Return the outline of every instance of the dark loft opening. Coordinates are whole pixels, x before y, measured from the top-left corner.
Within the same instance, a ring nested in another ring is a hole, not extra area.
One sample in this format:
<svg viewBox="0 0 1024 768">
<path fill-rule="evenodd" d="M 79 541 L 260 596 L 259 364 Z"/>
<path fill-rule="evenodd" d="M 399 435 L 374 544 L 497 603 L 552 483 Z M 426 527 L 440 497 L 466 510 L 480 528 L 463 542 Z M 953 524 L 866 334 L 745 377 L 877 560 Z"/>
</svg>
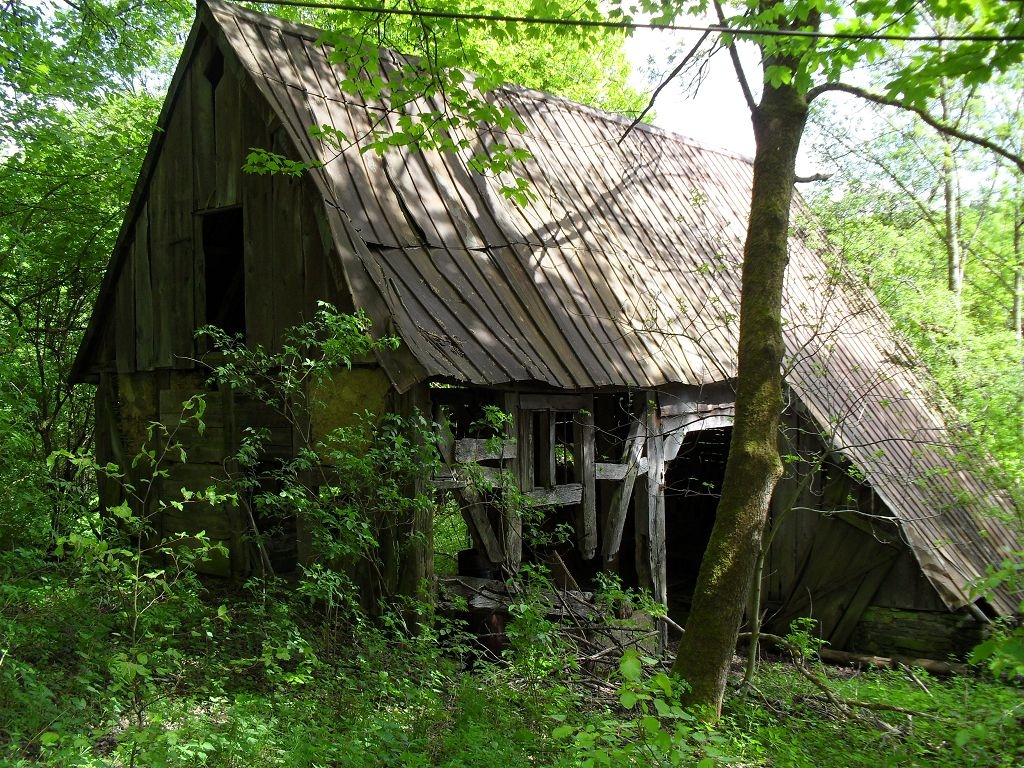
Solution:
<svg viewBox="0 0 1024 768">
<path fill-rule="evenodd" d="M 700 565 L 710 538 L 721 490 L 731 437 L 731 427 L 688 432 L 685 436 L 677 457 L 667 466 L 665 493 L 666 515 L 667 571 L 670 615 L 677 620 L 684 620 L 689 611 Z"/>
<path fill-rule="evenodd" d="M 204 72 L 204 76 L 215 90 L 223 75 L 224 71 L 224 61 L 223 56 L 218 49 L 213 54 Z"/>
<path fill-rule="evenodd" d="M 235 208 L 204 215 L 202 219 L 202 244 L 204 256 L 206 291 L 206 323 L 217 326 L 231 335 L 246 334 L 243 217 L 241 208 Z"/>
</svg>

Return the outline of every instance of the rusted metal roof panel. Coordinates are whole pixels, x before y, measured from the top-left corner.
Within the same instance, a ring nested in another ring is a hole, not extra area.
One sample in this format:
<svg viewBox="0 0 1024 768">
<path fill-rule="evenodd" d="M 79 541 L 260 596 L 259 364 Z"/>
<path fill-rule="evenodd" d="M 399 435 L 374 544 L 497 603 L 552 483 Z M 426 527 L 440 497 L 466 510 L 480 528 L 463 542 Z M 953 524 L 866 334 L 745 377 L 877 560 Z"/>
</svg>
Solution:
<svg viewBox="0 0 1024 768">
<path fill-rule="evenodd" d="M 494 386 L 526 381 L 574 390 L 723 382 L 735 378 L 741 255 L 749 209 L 752 170 L 748 160 L 642 125 L 623 138 L 625 122 L 610 115 L 527 89 L 507 87 L 487 97 L 514 111 L 528 128 L 521 136 L 483 127 L 469 137 L 473 148 L 453 153 L 360 153 L 357 138 L 398 118 L 385 107 L 344 93 L 314 30 L 209 0 L 211 18 L 278 116 L 303 159 L 319 166 L 312 172 L 321 191 L 355 301 L 402 335 L 405 358 L 389 368 L 400 389 L 430 376 Z M 952 459 L 950 437 L 933 397 L 885 315 L 869 295 L 823 257 L 815 226 L 797 203 L 786 291 L 787 382 L 836 449 L 849 457 L 902 522 L 904 532 L 923 568 L 951 608 L 970 602 L 964 586 L 1017 545 L 1007 527 L 978 513 L 988 508 L 1009 514 L 1012 505 Z M 502 179 L 481 176 L 466 167 L 471 154 L 500 144 L 526 147 L 534 156 L 521 170 L 537 199 L 521 208 L 501 194 Z M 331 125 L 353 140 L 350 147 L 331 147 L 308 133 L 316 125 Z M 382 67 L 401 66 L 402 57 L 385 52 Z M 426 99 L 411 110 L 435 110 L 443 106 Z M 1003 613 L 1015 608 L 1005 598 L 996 598 Z"/>
</svg>

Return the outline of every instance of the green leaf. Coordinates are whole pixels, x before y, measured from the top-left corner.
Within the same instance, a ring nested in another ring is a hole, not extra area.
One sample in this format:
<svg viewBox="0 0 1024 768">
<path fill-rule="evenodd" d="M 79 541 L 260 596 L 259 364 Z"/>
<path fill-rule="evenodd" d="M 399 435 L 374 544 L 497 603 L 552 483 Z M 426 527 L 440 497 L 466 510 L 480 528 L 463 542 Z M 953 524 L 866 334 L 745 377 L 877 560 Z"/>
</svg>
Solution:
<svg viewBox="0 0 1024 768">
<path fill-rule="evenodd" d="M 53 731 L 48 731 L 41 734 L 39 738 L 40 744 L 44 747 L 51 747 L 57 744 L 60 739 L 60 734 Z"/>
<path fill-rule="evenodd" d="M 577 730 L 574 726 L 568 725 L 563 725 L 554 729 L 551 734 L 554 739 L 564 739 L 574 734 Z"/>
<path fill-rule="evenodd" d="M 652 737 L 661 732 L 661 728 L 660 721 L 655 717 L 651 715 L 646 716 L 641 718 L 639 723 L 644 732 L 650 737 Z"/>
<path fill-rule="evenodd" d="M 642 664 L 638 655 L 635 651 L 631 650 L 624 653 L 620 661 L 619 668 L 620 675 L 626 680 L 633 682 L 638 681 L 642 675 Z"/>
<path fill-rule="evenodd" d="M 779 87 L 783 85 L 787 85 L 792 82 L 793 72 L 789 67 L 778 65 L 770 65 L 765 68 L 764 76 L 767 83 L 774 87 Z"/>
</svg>

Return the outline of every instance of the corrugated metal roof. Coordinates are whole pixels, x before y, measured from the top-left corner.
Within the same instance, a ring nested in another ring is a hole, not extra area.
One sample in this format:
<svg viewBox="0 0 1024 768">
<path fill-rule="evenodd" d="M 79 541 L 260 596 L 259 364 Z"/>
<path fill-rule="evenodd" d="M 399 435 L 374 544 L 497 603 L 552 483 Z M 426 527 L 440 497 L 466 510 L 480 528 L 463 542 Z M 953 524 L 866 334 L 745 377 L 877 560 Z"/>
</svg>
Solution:
<svg viewBox="0 0 1024 768">
<path fill-rule="evenodd" d="M 352 137 L 364 135 L 373 124 L 396 119 L 380 104 L 369 104 L 342 91 L 315 30 L 211 0 L 198 18 L 211 20 L 278 115 L 303 159 L 324 164 L 311 172 L 322 194 L 356 301 L 398 331 L 419 367 L 391 365 L 392 378 L 401 389 L 422 378 L 439 377 L 482 385 L 535 382 L 569 390 L 725 382 L 735 377 L 740 265 L 750 199 L 752 170 L 749 160 L 641 125 L 620 142 L 626 124 L 616 117 L 539 92 L 507 86 L 487 97 L 514 110 L 528 128 L 522 136 L 481 128 L 472 149 L 459 154 L 341 151 L 309 136 L 310 126 L 329 125 Z M 979 512 L 1013 513 L 1011 503 L 953 460 L 949 435 L 928 388 L 885 315 L 870 296 L 824 258 L 817 231 L 798 201 L 786 288 L 787 383 L 835 446 L 863 470 L 874 489 L 901 520 L 905 534 L 928 577 L 952 609 L 970 601 L 964 589 L 990 564 L 1020 547 L 1007 527 Z M 501 142 L 524 147 L 534 155 L 522 170 L 537 199 L 524 209 L 502 197 L 499 180 L 469 171 L 466 162 L 472 153 Z M 1000 612 L 1010 613 L 1016 606 L 1003 595 L 994 599 Z M 398 66 L 403 59 L 387 52 L 381 66 Z M 429 99 L 411 108 L 439 109 Z"/>
</svg>

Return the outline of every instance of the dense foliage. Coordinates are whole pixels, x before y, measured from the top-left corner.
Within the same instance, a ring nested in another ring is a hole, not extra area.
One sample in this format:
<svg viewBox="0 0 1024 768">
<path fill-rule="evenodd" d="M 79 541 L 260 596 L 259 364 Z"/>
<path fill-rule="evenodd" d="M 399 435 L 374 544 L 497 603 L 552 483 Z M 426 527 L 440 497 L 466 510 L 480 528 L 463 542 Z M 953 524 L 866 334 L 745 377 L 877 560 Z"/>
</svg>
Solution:
<svg viewBox="0 0 1024 768">
<path fill-rule="evenodd" d="M 400 613 L 371 624 L 352 613 L 327 613 L 328 604 L 282 582 L 253 580 L 241 590 L 201 583 L 185 573 L 137 571 L 132 547 L 81 541 L 76 555 L 55 563 L 26 550 L 0 553 L 0 762 L 12 768 L 43 766 L 405 766 L 645 766 L 741 764 L 751 766 L 1015 766 L 1024 758 L 1024 739 L 1018 724 L 1024 702 L 1018 689 L 976 676 L 936 679 L 921 671 L 857 672 L 806 664 L 817 676 L 828 676 L 832 699 L 789 665 L 766 664 L 749 692 L 728 700 L 721 725 L 713 731 L 679 708 L 677 685 L 651 660 L 632 653 L 609 667 L 585 661 L 571 635 L 523 607 L 505 664 L 473 661 L 472 640 L 441 620 L 411 634 Z"/>
<path fill-rule="evenodd" d="M 77 451 L 91 442 L 90 393 L 70 386 L 68 373 L 156 117 L 170 64 L 169 49 L 177 42 L 191 8 L 187 2 L 163 2 L 144 7 L 137 4 L 88 2 L 71 6 L 13 2 L 0 7 L 0 347 L 0 442 L 6 459 L 0 470 L 0 548 L 50 542 L 70 527 L 74 513 L 65 503 L 65 493 L 75 493 L 72 468 L 64 461 L 46 462 L 53 450 Z"/>
</svg>

